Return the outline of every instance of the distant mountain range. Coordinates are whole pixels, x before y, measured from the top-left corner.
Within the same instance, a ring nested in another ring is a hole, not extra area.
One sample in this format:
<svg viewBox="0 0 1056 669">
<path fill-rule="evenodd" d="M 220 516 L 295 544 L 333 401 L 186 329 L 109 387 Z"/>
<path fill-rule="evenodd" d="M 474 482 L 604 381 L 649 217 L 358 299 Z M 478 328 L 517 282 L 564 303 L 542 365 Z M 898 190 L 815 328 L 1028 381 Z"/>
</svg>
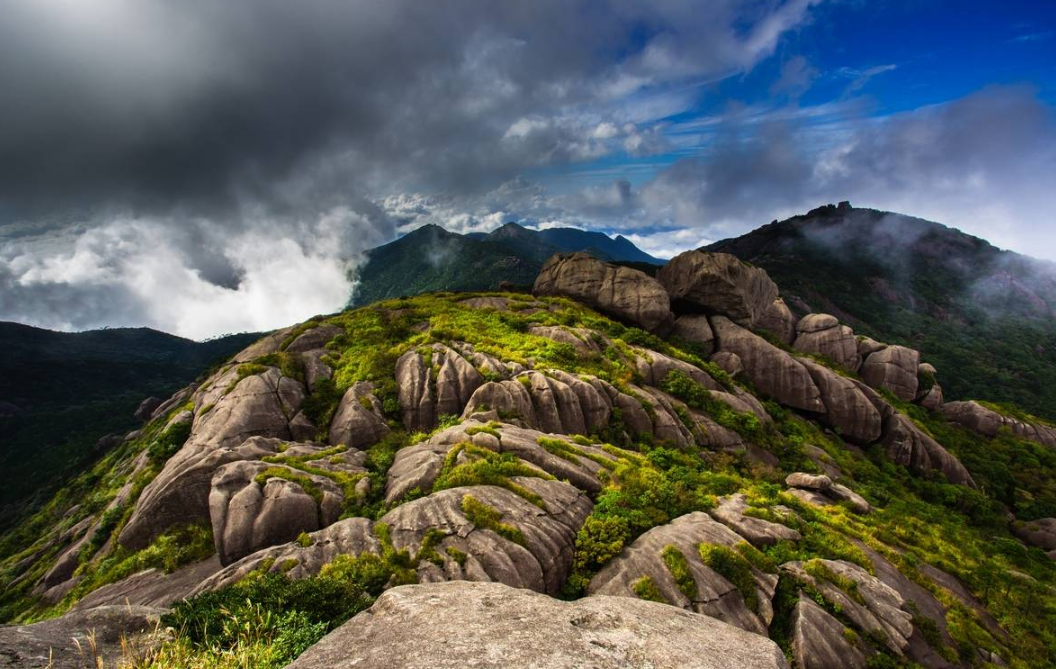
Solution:
<svg viewBox="0 0 1056 669">
<path fill-rule="evenodd" d="M 227 358 L 261 335 L 257 334 L 238 334 L 200 343 L 147 328 L 117 328 L 75 333 L 57 332 L 9 322 L 0 322 L 0 439 L 0 471 L 4 471 L 4 485 L 0 487 L 0 507 L 35 493 L 46 493 L 53 484 L 60 483 L 65 472 L 83 471 L 85 462 L 93 458 L 95 443 L 106 434 L 127 432 L 134 426 L 133 413 L 140 402 L 148 396 L 167 397 L 180 387 L 189 383 L 216 361 Z"/>
<path fill-rule="evenodd" d="M 351 302 L 351 306 L 360 306 L 379 300 L 437 290 L 482 290 L 497 289 L 501 283 L 522 287 L 530 286 L 542 265 L 553 253 L 584 251 L 604 261 L 638 264 L 660 265 L 664 262 L 642 251 L 622 235 L 612 238 L 602 233 L 568 228 L 556 228 L 539 231 L 531 230 L 515 223 L 509 223 L 490 233 L 457 234 L 435 225 L 422 226 L 393 242 L 368 251 L 366 263 L 359 268 L 357 286 Z"/>
<path fill-rule="evenodd" d="M 1038 415 L 1056 420 L 1056 264 L 998 249 L 986 241 L 938 223 L 890 212 L 829 205 L 708 246 L 707 250 L 725 252 L 764 268 L 779 286 L 793 310 L 832 313 L 861 334 L 918 348 L 941 372 L 942 387 L 953 398 L 973 397 L 1016 404 Z"/>
</svg>

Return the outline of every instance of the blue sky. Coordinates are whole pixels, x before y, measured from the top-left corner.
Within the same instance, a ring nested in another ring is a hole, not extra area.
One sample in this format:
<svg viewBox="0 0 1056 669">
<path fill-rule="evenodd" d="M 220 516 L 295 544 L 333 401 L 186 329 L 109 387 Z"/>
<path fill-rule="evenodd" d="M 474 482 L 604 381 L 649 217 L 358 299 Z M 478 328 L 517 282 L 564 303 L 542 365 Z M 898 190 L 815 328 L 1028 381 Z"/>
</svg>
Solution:
<svg viewBox="0 0 1056 669">
<path fill-rule="evenodd" d="M 805 118 L 800 123 L 839 131 L 840 109 L 859 109 L 864 117 L 880 117 L 952 101 L 989 86 L 1027 84 L 1035 88 L 1038 99 L 1051 106 L 1056 104 L 1056 2 L 954 2 L 938 0 L 894 2 L 826 2 L 812 9 L 811 19 L 783 36 L 772 55 L 747 72 L 736 72 L 716 82 L 687 82 L 651 94 L 657 98 L 675 93 L 685 96 L 685 109 L 653 120 L 671 124 L 665 132 L 680 149 L 639 159 L 623 154 L 574 165 L 551 166 L 528 173 L 556 192 L 610 180 L 617 174 L 637 184 L 684 156 L 707 151 L 710 135 L 694 131 L 694 122 L 726 115 L 732 106 L 758 107 L 760 119 L 789 112 L 789 107 L 822 113 L 818 118 Z M 776 87 L 784 67 L 802 58 L 800 89 Z"/>
<path fill-rule="evenodd" d="M 352 289 L 362 252 L 430 222 L 459 232 L 488 231 L 512 220 L 536 227 L 573 226 L 624 235 L 661 258 L 838 200 L 919 216 L 975 233 L 1003 247 L 1056 261 L 1056 2 L 987 2 L 824 0 L 535 0 L 530 3 L 397 0 L 229 0 L 219 3 L 166 0 L 9 0 L 0 32 L 0 318 L 60 329 L 142 324 L 193 337 L 277 327 L 341 307 Z"/>
</svg>

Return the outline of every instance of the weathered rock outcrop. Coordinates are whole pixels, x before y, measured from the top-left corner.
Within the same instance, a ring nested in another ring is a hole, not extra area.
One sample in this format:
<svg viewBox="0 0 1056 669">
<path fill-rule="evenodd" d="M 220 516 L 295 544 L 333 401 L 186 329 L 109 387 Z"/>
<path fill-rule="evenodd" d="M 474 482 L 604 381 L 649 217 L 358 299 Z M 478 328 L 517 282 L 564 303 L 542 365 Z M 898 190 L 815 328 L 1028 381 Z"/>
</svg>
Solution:
<svg viewBox="0 0 1056 669">
<path fill-rule="evenodd" d="M 150 569 L 139 572 L 117 582 L 106 585 L 90 593 L 71 607 L 71 611 L 84 611 L 103 606 L 142 606 L 164 608 L 171 607 L 173 603 L 188 597 L 202 582 L 217 573 L 221 568 L 218 557 L 214 555 L 207 559 L 188 565 L 168 574 L 162 569 Z"/>
<path fill-rule="evenodd" d="M 669 441 L 682 448 L 695 442 L 705 445 L 714 444 L 713 440 L 694 435 L 681 420 L 679 409 L 686 409 L 683 403 L 651 386 L 628 385 L 623 393 L 607 382 L 590 376 L 578 377 L 559 370 L 526 371 L 511 380 L 486 383 L 477 390 L 467 403 L 463 418 L 484 411 L 494 411 L 505 420 L 513 420 L 533 429 L 556 434 L 590 434 L 607 425 L 613 409 L 619 410 L 623 427 L 630 438 L 646 433 L 659 441 Z M 697 367 L 653 352 L 641 350 L 638 367 L 642 375 L 657 382 L 671 370 L 681 371 L 708 388 L 723 388 Z M 761 404 L 743 390 L 735 394 L 714 389 L 712 395 L 738 411 L 754 412 L 763 421 L 770 420 Z"/>
<path fill-rule="evenodd" d="M 331 325 L 320 325 L 308 329 L 293 339 L 285 349 L 286 353 L 302 353 L 314 350 L 322 349 L 333 339 L 344 332 L 344 329 Z"/>
<path fill-rule="evenodd" d="M 886 585 L 899 593 L 907 603 L 907 609 L 917 611 L 923 618 L 932 621 L 942 644 L 950 645 L 954 643 L 946 623 L 946 608 L 929 589 L 910 579 L 879 553 L 860 541 L 854 541 L 855 545 L 866 555 L 873 567 L 875 576 Z M 905 650 L 906 656 L 927 669 L 950 669 L 959 665 L 949 662 L 932 647 L 935 639 L 929 642 L 924 632 L 918 628 L 914 618 L 914 631 Z M 964 589 L 956 580 L 926 564 L 921 564 L 918 569 L 936 584 L 945 588 Z M 979 617 L 995 635 L 1003 636 L 1003 631 L 996 625 L 996 621 L 987 621 L 988 614 L 975 602 L 964 601 L 965 605 L 985 613 Z M 935 578 L 936 574 L 941 574 L 941 578 Z"/>
<path fill-rule="evenodd" d="M 734 531 L 754 546 L 769 546 L 783 540 L 794 541 L 801 539 L 801 533 L 782 524 L 745 514 L 748 509 L 748 505 L 746 497 L 742 492 L 722 498 L 717 506 L 709 512 L 714 518 Z"/>
<path fill-rule="evenodd" d="M 845 636 L 845 626 L 808 597 L 801 593 L 792 613 L 791 628 L 791 644 L 793 656 L 799 669 L 865 669 L 867 660 L 865 654 Z"/>
<path fill-rule="evenodd" d="M 287 543 L 260 550 L 224 568 L 201 582 L 191 595 L 213 590 L 235 583 L 254 571 L 268 570 L 279 573 L 285 573 L 289 578 L 296 579 L 318 574 L 324 566 L 340 555 L 358 556 L 363 553 L 381 554 L 381 545 L 373 531 L 373 522 L 366 518 L 350 518 L 333 524 L 319 531 L 310 534 L 311 542 L 306 545 L 296 542 Z"/>
<path fill-rule="evenodd" d="M 652 331 L 669 326 L 671 319 L 669 297 L 663 286 L 656 280 L 637 270 L 606 264 L 585 253 L 574 253 L 569 255 L 555 254 L 542 267 L 533 287 L 533 294 L 564 296 L 580 301 L 605 314 Z"/>
<path fill-rule="evenodd" d="M 865 499 L 844 485 L 835 483 L 826 475 L 815 475 L 798 472 L 790 474 L 786 477 L 786 484 L 792 488 L 789 492 L 800 500 L 810 504 L 825 506 L 833 505 L 840 502 L 846 502 L 855 513 L 864 514 L 871 512 L 871 507 Z"/>
<path fill-rule="evenodd" d="M 865 383 L 874 388 L 885 388 L 902 400 L 911 401 L 916 398 L 918 385 L 919 352 L 902 346 L 888 346 L 868 355 L 860 367 L 860 374 Z"/>
<path fill-rule="evenodd" d="M 97 666 L 90 647 L 94 644 L 99 662 L 114 667 L 122 658 L 123 639 L 133 640 L 154 630 L 165 610 L 140 606 L 104 606 L 83 611 L 71 612 L 61 617 L 25 626 L 0 626 L 0 668 L 78 669 Z"/>
<path fill-rule="evenodd" d="M 755 327 L 765 329 L 778 337 L 781 342 L 791 345 L 795 339 L 796 319 L 783 299 L 777 297 L 756 321 Z"/>
<path fill-rule="evenodd" d="M 302 532 L 312 532 L 336 522 L 346 502 L 344 490 L 327 476 L 299 470 L 289 466 L 258 461 L 239 461 L 226 464 L 217 469 L 212 479 L 209 497 L 209 509 L 214 539 L 221 562 L 225 565 L 263 548 L 293 540 Z M 365 476 L 365 469 L 360 465 L 363 453 L 342 454 L 338 458 L 314 459 L 330 452 L 321 447 L 306 444 L 293 446 L 283 451 L 284 456 L 306 460 L 315 469 L 339 472 L 343 474 Z M 270 447 L 276 452 L 287 445 L 271 443 Z"/>
<path fill-rule="evenodd" d="M 679 667 L 691 669 L 788 669 L 780 649 L 767 638 L 742 631 L 719 621 L 652 602 L 596 596 L 569 603 L 496 584 L 461 582 L 397 587 L 386 592 L 368 609 L 323 639 L 290 665 L 291 669 L 384 669 L 461 669 L 470 665 L 481 669 L 505 669 L 509 667 L 622 669 L 628 667 Z"/>
<path fill-rule="evenodd" d="M 635 365 L 644 384 L 660 388 L 666 377 L 672 372 L 678 372 L 685 375 L 700 385 L 710 390 L 721 391 L 725 389 L 708 374 L 697 367 L 691 364 L 651 350 L 635 347 L 633 349 L 636 355 Z"/>
<path fill-rule="evenodd" d="M 1008 428 L 1016 436 L 1048 446 L 1056 448 L 1056 428 L 1047 425 L 1019 420 L 990 409 L 975 401 L 956 401 L 943 404 L 940 410 L 948 420 L 958 423 L 987 437 L 994 437 L 1002 427 Z"/>
<path fill-rule="evenodd" d="M 1013 523 L 1012 531 L 1020 540 L 1029 545 L 1040 548 L 1045 551 L 1051 553 L 1056 552 L 1056 518 L 1043 518 L 1034 521 L 1018 522 Z"/>
<path fill-rule="evenodd" d="M 509 490 L 493 486 L 478 486 L 448 489 L 396 507 L 378 522 L 388 525 L 394 547 L 416 553 L 431 530 L 438 530 L 446 536 L 435 547 L 443 566 L 424 560 L 417 565 L 420 583 L 447 580 L 488 580 L 555 595 L 559 592 L 571 569 L 576 534 L 593 508 L 591 501 L 583 492 L 564 482 L 527 477 L 514 477 L 513 481 L 541 498 L 541 507 Z M 516 529 L 517 538 L 474 524 L 469 498 L 501 515 L 500 523 Z M 450 547 L 467 555 L 463 560 L 457 560 L 446 551 Z"/>
<path fill-rule="evenodd" d="M 120 543 L 130 549 L 142 548 L 167 529 L 179 524 L 209 522 L 208 501 L 211 478 L 218 467 L 229 462 L 257 459 L 270 453 L 259 443 L 246 441 L 255 436 L 292 439 L 291 420 L 295 418 L 305 397 L 305 387 L 295 380 L 284 376 L 275 368 L 239 379 L 236 366 L 216 376 L 209 387 L 204 387 L 195 395 L 196 413 L 191 435 L 186 443 L 165 465 L 161 472 L 142 492 L 133 514 L 119 536 Z"/>
<path fill-rule="evenodd" d="M 913 635 L 912 615 L 903 609 L 904 601 L 901 595 L 859 566 L 846 561 L 817 559 L 809 563 L 791 562 L 781 565 L 781 570 L 791 575 L 799 582 L 812 586 L 830 603 L 835 607 L 861 632 L 878 639 L 894 654 L 901 656 L 909 644 L 909 638 Z M 847 592 L 840 586 L 853 583 L 854 592 Z"/>
<path fill-rule="evenodd" d="M 699 545 L 708 544 L 733 548 L 744 541 L 740 535 L 703 512 L 694 512 L 649 530 L 604 567 L 590 582 L 587 594 L 638 597 L 635 588 L 644 578 L 649 578 L 666 602 L 684 609 L 702 613 L 755 633 L 764 634 L 773 615 L 771 600 L 777 584 L 777 577 L 752 568 L 757 609 L 750 609 L 742 592 L 719 573 L 706 565 L 700 555 Z M 683 592 L 687 584 L 676 581 L 665 561 L 663 553 L 671 547 L 680 552 L 692 578 L 692 593 Z"/>
<path fill-rule="evenodd" d="M 494 581 L 556 595 L 570 571 L 576 534 L 594 506 L 586 494 L 567 483 L 530 477 L 513 477 L 511 481 L 539 498 L 541 507 L 509 490 L 494 486 L 475 486 L 446 489 L 396 507 L 377 522 L 386 526 L 389 538 L 396 549 L 407 549 L 411 555 L 417 555 L 429 536 L 439 532 L 441 538 L 433 544 L 433 560 L 422 559 L 416 564 L 420 583 L 448 580 Z M 380 553 L 381 546 L 372 523 L 361 517 L 338 522 L 309 536 L 311 542 L 292 542 L 259 551 L 227 567 L 200 586 L 198 592 L 214 589 L 238 581 L 252 571 L 266 568 L 284 573 L 295 579 L 318 573 L 323 566 L 342 554 Z M 497 526 L 477 525 L 479 513 L 498 516 Z"/>
<path fill-rule="evenodd" d="M 827 314 L 809 314 L 801 319 L 796 327 L 797 335 L 793 347 L 805 353 L 816 353 L 824 356 L 849 371 L 857 371 L 861 363 L 857 340 L 851 328 L 841 325 L 835 317 Z"/>
<path fill-rule="evenodd" d="M 598 447 L 573 443 L 568 437 L 548 434 L 507 424 L 489 424 L 471 419 L 436 434 L 426 441 L 400 450 L 389 470 L 386 488 L 386 501 L 391 504 L 403 498 L 410 490 L 430 491 L 442 471 L 444 462 L 452 450 L 468 443 L 498 453 L 511 453 L 524 462 L 543 471 L 559 480 L 566 480 L 579 489 L 594 493 L 600 492 L 602 487 L 601 472 L 606 468 L 598 462 L 615 462 L 615 458 Z M 551 445 L 554 441 L 565 445 L 559 450 Z M 461 461 L 469 461 L 471 457 L 460 452 Z"/>
<path fill-rule="evenodd" d="M 818 389 L 806 368 L 789 354 L 722 316 L 716 316 L 711 319 L 713 329 L 717 336 L 719 349 L 737 354 L 743 363 L 745 375 L 758 390 L 782 404 L 795 408 L 823 414 L 826 410 Z"/>
<path fill-rule="evenodd" d="M 441 415 L 459 415 L 472 395 L 485 381 L 482 374 L 458 352 L 442 344 L 437 343 L 427 347 L 422 347 L 407 352 L 397 361 L 396 374 L 399 401 L 403 415 L 404 427 L 411 431 L 427 431 L 435 427 Z"/>
<path fill-rule="evenodd" d="M 156 409 L 163 403 L 162 399 L 155 397 L 148 397 L 140 402 L 133 414 L 133 418 L 137 421 L 143 423 L 148 422 Z"/>
<path fill-rule="evenodd" d="M 706 316 L 699 314 L 687 314 L 679 317 L 675 320 L 671 336 L 680 338 L 685 341 L 698 347 L 705 356 L 711 355 L 715 348 L 714 335 Z"/>
<path fill-rule="evenodd" d="M 720 314 L 745 327 L 755 327 L 766 312 L 778 297 L 778 288 L 763 270 L 749 265 L 732 255 L 695 250 L 685 252 L 671 259 L 657 274 L 657 278 L 667 291 L 675 307 L 690 312 L 701 312 L 709 314 Z"/>
<path fill-rule="evenodd" d="M 897 413 L 893 413 L 885 419 L 884 435 L 880 443 L 889 458 L 915 472 L 939 471 L 952 483 L 977 487 L 970 474 L 960 461 L 932 438 L 925 433 L 907 416 Z"/>
<path fill-rule="evenodd" d="M 583 356 L 596 356 L 602 352 L 602 346 L 595 339 L 593 332 L 584 328 L 571 329 L 559 326 L 533 326 L 528 329 L 529 334 L 548 338 L 554 341 L 571 345 L 575 349 L 577 354 Z"/>
<path fill-rule="evenodd" d="M 838 431 L 844 438 L 857 443 L 865 444 L 873 442 L 881 436 L 882 420 L 880 413 L 869 399 L 862 393 L 854 382 L 811 360 L 804 358 L 798 360 L 806 369 L 819 390 L 826 411 L 821 420 Z"/>
<path fill-rule="evenodd" d="M 329 442 L 333 445 L 345 445 L 351 448 L 360 449 L 378 442 L 390 432 L 379 401 L 373 394 L 373 385 L 366 382 L 356 382 L 344 394 L 336 410 L 329 429 Z"/>
</svg>

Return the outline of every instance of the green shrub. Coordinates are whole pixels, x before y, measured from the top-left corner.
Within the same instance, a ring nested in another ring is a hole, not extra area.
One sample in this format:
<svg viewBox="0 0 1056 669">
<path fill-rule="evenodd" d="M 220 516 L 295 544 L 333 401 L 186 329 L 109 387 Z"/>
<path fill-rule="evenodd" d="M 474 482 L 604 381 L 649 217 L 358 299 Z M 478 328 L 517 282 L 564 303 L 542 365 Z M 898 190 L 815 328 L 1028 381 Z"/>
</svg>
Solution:
<svg viewBox="0 0 1056 669">
<path fill-rule="evenodd" d="M 538 495 L 512 481 L 511 477 L 553 478 L 537 469 L 529 466 L 511 453 L 498 453 L 466 442 L 451 449 L 447 456 L 441 473 L 434 484 L 433 491 L 437 491 L 451 488 L 480 485 L 492 485 L 505 488 L 538 506 L 543 507 L 543 501 Z M 455 464 L 458 457 L 463 454 L 477 458 L 461 464 Z"/>
<path fill-rule="evenodd" d="M 162 465 L 182 447 L 190 435 L 192 427 L 191 421 L 178 422 L 166 430 L 148 446 L 148 458 L 155 464 Z"/>
<path fill-rule="evenodd" d="M 522 533 L 517 527 L 501 522 L 502 514 L 497 510 L 469 495 L 462 497 L 461 508 L 467 519 L 478 528 L 490 530 L 502 537 L 521 546 L 525 546 L 525 538 Z"/>
<path fill-rule="evenodd" d="M 632 584 L 632 589 L 639 598 L 646 600 L 663 603 L 668 603 L 651 577 L 647 576 L 643 576 Z"/>
<path fill-rule="evenodd" d="M 668 570 L 674 579 L 680 591 L 691 601 L 696 600 L 698 593 L 697 585 L 684 554 L 675 545 L 668 545 L 663 549 L 661 556 Z"/>
<path fill-rule="evenodd" d="M 737 588 L 750 610 L 757 610 L 759 602 L 750 563 L 738 552 L 725 546 L 702 543 L 699 547 L 700 556 L 705 564 L 719 574 Z"/>
</svg>

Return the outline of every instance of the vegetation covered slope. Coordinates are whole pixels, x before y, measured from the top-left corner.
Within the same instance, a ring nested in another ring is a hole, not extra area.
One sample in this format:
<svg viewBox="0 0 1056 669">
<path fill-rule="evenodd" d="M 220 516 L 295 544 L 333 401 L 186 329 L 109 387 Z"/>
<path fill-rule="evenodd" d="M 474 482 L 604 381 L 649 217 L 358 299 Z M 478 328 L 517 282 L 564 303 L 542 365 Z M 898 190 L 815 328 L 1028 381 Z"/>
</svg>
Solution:
<svg viewBox="0 0 1056 669">
<path fill-rule="evenodd" d="M 1056 265 L 1000 250 L 985 241 L 939 224 L 898 214 L 867 209 L 837 208 L 830 205 L 711 245 L 707 249 L 732 254 L 765 269 L 779 286 L 793 310 L 833 313 L 861 334 L 917 348 L 941 370 L 943 387 L 949 398 L 976 398 L 1015 405 L 1051 420 L 1056 419 Z"/>
<path fill-rule="evenodd" d="M 316 425 L 328 425 L 345 393 L 357 382 L 371 382 L 373 399 L 362 397 L 356 404 L 383 416 L 391 433 L 363 448 L 364 475 L 373 483 L 364 497 L 347 497 L 341 523 L 398 519 L 398 512 L 460 490 L 462 512 L 472 525 L 496 536 L 494 546 L 517 553 L 534 537 L 535 527 L 479 500 L 490 487 L 511 491 L 542 516 L 532 492 L 561 482 L 511 453 L 493 452 L 481 445 L 506 436 L 514 416 L 498 414 L 492 424 L 443 414 L 433 430 L 412 435 L 396 381 L 398 360 L 416 351 L 429 370 L 442 346 L 472 345 L 474 351 L 515 366 L 593 376 L 623 393 L 634 393 L 656 415 L 668 410 L 655 402 L 636 348 L 642 347 L 688 365 L 652 380 L 670 397 L 676 422 L 694 423 L 698 415 L 743 440 L 752 450 L 717 448 L 705 436 L 681 443 L 628 429 L 630 415 L 614 411 L 606 423 L 586 434 L 539 436 L 538 446 L 561 462 L 596 470 L 601 489 L 589 493 L 591 510 L 575 534 L 571 572 L 559 586 L 564 597 L 581 597 L 600 571 L 645 533 L 691 513 L 713 511 L 721 498 L 743 492 L 749 517 L 789 526 L 802 538 L 728 550 L 701 547 L 699 557 L 743 592 L 746 603 L 757 597 L 746 575 L 799 561 L 810 578 L 828 580 L 847 593 L 848 607 L 861 598 L 854 584 L 817 560 L 841 560 L 879 574 L 873 552 L 943 605 L 939 619 L 917 611 L 912 623 L 938 657 L 954 666 L 981 666 L 996 653 L 1013 667 L 1045 667 L 1056 661 L 1056 562 L 1012 537 L 1004 514 L 1021 500 L 1052 500 L 1053 454 L 1005 433 L 992 441 L 947 422 L 938 414 L 887 396 L 888 400 L 969 466 L 979 490 L 915 474 L 891 462 L 879 447 L 855 448 L 807 417 L 765 400 L 762 416 L 724 404 L 703 382 L 733 394 L 753 391 L 686 347 L 615 322 L 566 299 L 492 293 L 467 308 L 468 295 L 434 294 L 385 302 L 323 318 L 281 333 L 267 353 L 217 372 L 226 391 L 271 369 L 293 378 L 306 373 L 288 347 L 302 333 L 325 326 L 336 328 L 326 347 L 333 380 L 317 384 L 304 408 Z M 280 667 L 393 583 L 413 582 L 433 563 L 453 570 L 476 560 L 457 538 L 437 530 L 409 544 L 380 522 L 372 529 L 380 550 L 336 557 L 314 575 L 304 575 L 298 558 L 248 557 L 228 570 L 250 569 L 242 579 L 178 604 L 167 619 L 177 635 L 135 662 L 139 666 Z M 135 551 L 116 542 L 144 490 L 188 434 L 172 435 L 167 415 L 61 492 L 41 513 L 0 540 L 4 618 L 25 621 L 60 613 L 93 589 L 149 566 L 172 571 L 201 556 L 201 531 L 177 528 L 163 533 L 150 545 Z M 392 500 L 385 495 L 393 461 L 402 451 L 432 444 L 467 421 L 476 445 L 459 444 L 446 455 L 431 491 L 418 488 Z M 104 519 L 97 539 L 81 552 L 77 585 L 55 604 L 41 600 L 33 585 L 63 547 L 55 539 L 92 517 Z M 865 497 L 874 510 L 862 516 L 847 505 L 815 506 L 790 493 L 783 483 L 790 471 L 817 471 L 834 467 L 841 481 Z M 846 641 L 875 651 L 873 667 L 911 667 L 909 660 L 853 626 L 820 590 L 807 591 L 847 626 Z M 798 584 L 782 576 L 773 600 L 774 616 L 767 633 L 791 654 L 790 629 Z M 266 461 L 298 469 L 286 479 L 295 484 L 321 472 L 323 460 L 355 455 L 338 443 L 310 459 L 276 455 Z M 320 533 L 306 534 L 275 550 L 307 560 L 324 543 Z M 685 593 L 696 587 L 686 576 L 686 561 L 664 548 L 664 562 Z M 212 404 L 190 402 L 174 411 L 194 411 L 196 425 L 222 409 L 223 398 Z M 655 582 L 645 576 L 634 584 L 639 597 L 664 598 Z M 539 328 L 567 328 L 576 338 L 558 342 Z M 970 596 L 936 579 L 936 568 L 963 585 Z M 534 377 L 518 374 L 506 382 L 528 384 Z M 576 344 L 606 344 L 587 353 Z M 130 465 L 141 457 L 150 463 L 136 470 Z"/>
<path fill-rule="evenodd" d="M 78 333 L 61 333 L 13 323 L 0 323 L 0 465 L 4 485 L 0 487 L 0 507 L 39 492 L 42 497 L 55 491 L 54 484 L 83 469 L 98 453 L 92 452 L 95 444 L 103 435 L 126 432 L 134 426 L 133 413 L 140 402 L 150 396 L 165 397 L 190 382 L 212 364 L 226 358 L 260 336 L 253 334 L 234 335 L 200 343 L 146 328 L 101 330 Z"/>
<path fill-rule="evenodd" d="M 544 261 L 555 253 L 583 251 L 603 260 L 660 264 L 658 260 L 640 250 L 622 236 L 613 239 L 604 234 L 567 228 L 533 231 L 514 223 L 510 223 L 490 233 L 455 234 L 435 225 L 426 225 L 393 242 L 369 251 L 366 255 L 367 262 L 359 268 L 352 305 L 362 305 L 381 300 L 439 290 L 495 290 L 504 282 L 519 287 L 530 287 Z"/>
</svg>

